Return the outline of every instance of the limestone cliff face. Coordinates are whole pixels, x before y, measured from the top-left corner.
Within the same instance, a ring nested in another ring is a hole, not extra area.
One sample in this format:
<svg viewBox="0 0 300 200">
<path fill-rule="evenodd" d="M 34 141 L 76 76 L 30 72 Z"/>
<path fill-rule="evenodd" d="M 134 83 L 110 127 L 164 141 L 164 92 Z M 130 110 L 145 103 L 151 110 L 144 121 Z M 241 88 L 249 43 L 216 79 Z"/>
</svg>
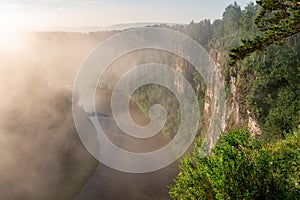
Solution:
<svg viewBox="0 0 300 200">
<path fill-rule="evenodd" d="M 228 81 L 228 85 L 230 89 L 227 92 L 226 96 L 227 100 L 226 113 L 226 122 L 223 131 L 232 129 L 236 127 L 242 127 L 248 123 L 248 130 L 253 134 L 261 134 L 261 130 L 259 124 L 254 115 L 250 111 L 246 109 L 245 103 L 240 101 L 240 97 L 241 95 L 238 89 L 238 69 L 234 69 L 230 76 Z M 222 71 L 224 77 L 225 66 L 221 66 L 225 56 L 223 48 L 223 43 L 220 41 L 211 41 L 209 53 L 212 58 L 215 62 L 218 69 Z M 205 113 L 207 116 L 210 111 L 210 100 L 212 97 L 211 91 L 207 91 L 205 101 Z M 225 76 L 224 79 L 225 81 Z M 208 118 L 209 120 L 209 115 Z"/>
<path fill-rule="evenodd" d="M 238 75 L 239 73 L 237 68 L 231 70 L 229 77 L 227 74 L 227 84 L 226 99 L 227 99 L 225 111 L 221 108 L 219 99 L 220 95 L 221 82 L 224 81 L 225 85 L 225 73 L 227 65 L 223 64 L 226 57 L 226 53 L 224 50 L 224 44 L 220 41 L 211 41 L 211 45 L 209 50 L 209 54 L 214 61 L 216 68 L 216 72 L 213 72 L 212 79 L 214 79 L 210 83 L 210 87 L 207 87 L 205 94 L 204 107 L 204 115 L 205 123 L 207 127 L 206 134 L 207 139 L 211 148 L 214 146 L 219 136 L 218 133 L 228 131 L 237 127 L 243 127 L 247 124 L 251 133 L 256 134 L 261 132 L 259 124 L 252 113 L 246 108 L 245 102 L 242 101 L 244 98 L 241 90 L 238 84 Z M 178 58 L 175 61 L 175 69 L 182 74 L 189 71 L 189 64 L 184 59 Z M 184 85 L 181 77 L 174 77 L 174 86 L 178 93 L 184 92 Z"/>
</svg>

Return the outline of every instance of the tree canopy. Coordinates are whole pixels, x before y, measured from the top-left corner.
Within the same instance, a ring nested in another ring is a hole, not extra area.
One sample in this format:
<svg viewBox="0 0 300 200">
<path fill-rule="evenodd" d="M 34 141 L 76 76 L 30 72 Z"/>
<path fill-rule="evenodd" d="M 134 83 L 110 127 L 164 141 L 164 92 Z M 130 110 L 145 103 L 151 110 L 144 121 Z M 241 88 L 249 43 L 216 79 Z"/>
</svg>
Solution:
<svg viewBox="0 0 300 200">
<path fill-rule="evenodd" d="M 242 39 L 242 44 L 232 49 L 230 55 L 231 61 L 231 65 L 235 64 L 239 60 L 243 59 L 252 53 L 256 51 L 262 50 L 268 46 L 272 44 L 277 43 L 282 41 L 286 38 L 300 32 L 300 2 L 293 0 L 258 0 L 257 3 L 260 7 L 259 12 L 255 19 L 255 23 L 257 27 L 262 33 L 262 35 L 258 35 L 252 39 Z"/>
<path fill-rule="evenodd" d="M 266 143 L 251 137 L 249 132 L 245 130 L 234 130 L 228 134 L 221 136 L 212 152 L 211 156 L 202 157 L 197 150 L 192 155 L 185 158 L 180 166 L 181 170 L 174 184 L 170 188 L 170 194 L 173 199 L 183 200 L 202 199 L 246 199 L 250 200 L 259 199 L 298 199 L 300 194 L 300 176 L 299 167 L 300 163 L 299 158 L 300 155 L 299 150 L 300 138 L 299 133 L 295 132 L 294 135 L 290 135 L 284 140 L 272 143 Z M 202 142 L 200 140 L 196 149 L 200 149 Z"/>
</svg>

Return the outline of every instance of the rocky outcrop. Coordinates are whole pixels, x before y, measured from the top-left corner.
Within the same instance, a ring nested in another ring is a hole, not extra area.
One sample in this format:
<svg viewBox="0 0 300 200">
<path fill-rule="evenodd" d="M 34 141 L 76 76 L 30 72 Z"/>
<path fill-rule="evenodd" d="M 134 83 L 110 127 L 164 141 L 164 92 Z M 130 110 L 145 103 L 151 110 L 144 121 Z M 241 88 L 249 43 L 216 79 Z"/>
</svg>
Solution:
<svg viewBox="0 0 300 200">
<path fill-rule="evenodd" d="M 252 113 L 248 110 L 247 109 L 248 119 L 248 128 L 251 134 L 254 135 L 259 135 L 263 132 L 262 131 L 258 122 L 253 113 Z"/>
<path fill-rule="evenodd" d="M 258 122 L 255 117 L 253 113 L 246 109 L 245 103 L 241 103 L 241 95 L 238 89 L 238 68 L 234 69 L 230 76 L 229 83 L 230 92 L 227 92 L 226 97 L 227 95 L 226 118 L 226 123 L 223 131 L 230 130 L 234 128 L 243 126 L 247 123 L 249 131 L 253 134 L 261 134 L 261 129 Z M 214 40 L 216 41 L 211 41 L 209 54 L 215 62 L 219 70 L 225 71 L 222 62 L 224 60 L 223 49 L 223 43 L 220 41 Z M 207 91 L 205 101 L 205 113 L 209 113 L 210 109 L 210 100 L 212 95 L 211 91 Z"/>
</svg>

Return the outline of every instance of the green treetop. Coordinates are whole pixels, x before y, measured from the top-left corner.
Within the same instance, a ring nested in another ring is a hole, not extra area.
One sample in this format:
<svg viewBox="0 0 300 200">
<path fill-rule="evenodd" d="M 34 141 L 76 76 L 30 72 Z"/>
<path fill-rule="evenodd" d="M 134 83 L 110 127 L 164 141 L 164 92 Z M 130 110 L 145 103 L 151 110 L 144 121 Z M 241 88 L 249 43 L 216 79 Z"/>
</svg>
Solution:
<svg viewBox="0 0 300 200">
<path fill-rule="evenodd" d="M 258 15 L 256 16 L 255 23 L 258 29 L 262 32 L 262 36 L 257 36 L 253 39 L 242 39 L 242 44 L 232 49 L 230 54 L 231 60 L 231 65 L 235 64 L 238 60 L 242 60 L 247 56 L 256 51 L 261 50 L 274 43 L 280 42 L 286 38 L 300 32 L 300 2 L 295 0 L 258 0 L 257 3 L 260 7 Z"/>
</svg>

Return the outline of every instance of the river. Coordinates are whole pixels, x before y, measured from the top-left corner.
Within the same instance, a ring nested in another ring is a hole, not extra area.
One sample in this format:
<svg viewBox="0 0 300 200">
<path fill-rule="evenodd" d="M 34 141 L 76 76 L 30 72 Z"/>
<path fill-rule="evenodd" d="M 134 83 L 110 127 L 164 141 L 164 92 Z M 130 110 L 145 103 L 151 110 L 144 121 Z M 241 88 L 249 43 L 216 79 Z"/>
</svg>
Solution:
<svg viewBox="0 0 300 200">
<path fill-rule="evenodd" d="M 148 200 L 152 199 L 159 200 L 169 200 L 168 190 L 167 186 L 172 183 L 178 172 L 178 163 L 176 162 L 161 170 L 153 172 L 140 174 L 126 173 L 115 170 L 106 166 L 99 162 L 93 175 L 88 180 L 75 199 L 78 200 L 117 200 L 121 199 L 128 200 Z M 165 145 L 166 141 L 160 133 L 147 140 L 135 139 L 125 134 L 120 130 L 112 119 L 112 116 L 110 108 L 110 92 L 101 90 L 97 92 L 96 99 L 96 108 L 97 112 L 105 114 L 100 123 L 108 137 L 117 145 L 125 149 L 137 152 L 143 152 L 152 151 Z M 146 125 L 150 120 L 140 112 L 137 106 L 131 102 L 130 107 L 131 115 L 135 122 L 141 125 Z"/>
</svg>

